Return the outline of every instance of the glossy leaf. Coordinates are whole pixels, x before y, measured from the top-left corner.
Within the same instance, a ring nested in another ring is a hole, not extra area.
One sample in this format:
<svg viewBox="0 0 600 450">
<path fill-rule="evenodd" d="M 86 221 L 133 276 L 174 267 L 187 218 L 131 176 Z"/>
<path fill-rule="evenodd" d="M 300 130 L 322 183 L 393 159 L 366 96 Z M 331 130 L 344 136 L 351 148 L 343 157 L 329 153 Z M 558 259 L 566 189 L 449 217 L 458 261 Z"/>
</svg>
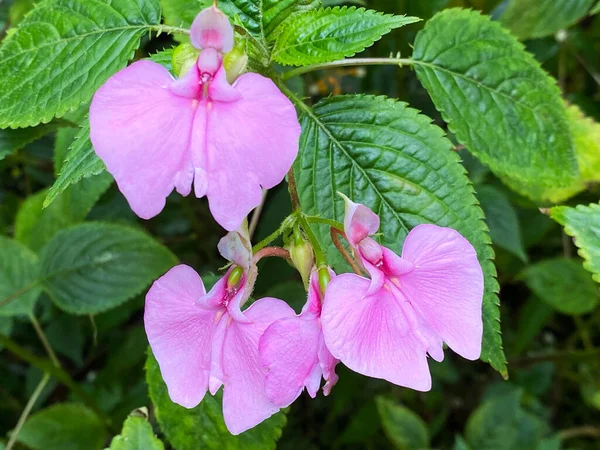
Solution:
<svg viewBox="0 0 600 450">
<path fill-rule="evenodd" d="M 581 204 L 574 208 L 568 207 L 555 207 L 550 210 L 550 214 L 553 219 L 564 226 L 565 233 L 573 237 L 576 245 L 579 248 L 578 253 L 584 260 L 583 266 L 592 273 L 593 278 L 600 284 L 600 204 L 591 204 L 587 206 Z"/>
<path fill-rule="evenodd" d="M 114 437 L 108 450 L 164 450 L 164 445 L 155 435 L 151 425 L 146 418 L 137 416 L 129 416 L 124 423 L 122 432 L 119 436 Z"/>
<path fill-rule="evenodd" d="M 399 450 L 417 450 L 429 448 L 430 438 L 426 423 L 415 413 L 409 409 L 388 399 L 379 396 L 376 400 L 378 412 L 381 419 L 383 429 L 386 435 L 395 448 Z"/>
<path fill-rule="evenodd" d="M 283 412 L 278 413 L 255 427 L 237 436 L 231 435 L 227 429 L 223 420 L 221 404 L 222 390 L 213 397 L 208 392 L 201 403 L 193 409 L 187 409 L 172 402 L 169 397 L 166 386 L 161 376 L 159 367 L 153 355 L 149 353 L 146 365 L 146 379 L 148 384 L 150 397 L 155 407 L 157 419 L 162 429 L 172 446 L 177 450 L 267 450 L 276 448 L 276 442 L 282 434 L 282 429 L 286 423 L 286 418 Z"/>
<path fill-rule="evenodd" d="M 468 239 L 476 249 L 485 277 L 485 292 L 483 304 L 484 335 L 483 340 L 482 358 L 504 374 L 506 369 L 500 334 L 496 273 L 488 232 L 471 186 L 457 155 L 451 151 L 452 145 L 445 137 L 441 129 L 431 124 L 431 120 L 403 103 L 381 97 L 365 96 L 338 96 L 320 101 L 313 109 L 301 104 L 301 126 L 300 153 L 294 167 L 301 204 L 306 213 L 340 221 L 344 218 L 344 202 L 335 192 L 340 191 L 356 201 L 367 205 L 381 217 L 380 242 L 400 254 L 403 241 L 410 229 L 421 223 L 431 223 L 456 229 Z M 343 260 L 329 239 L 329 227 L 315 225 L 315 231 L 328 252 L 328 260 L 338 269 L 344 267 Z"/>
<path fill-rule="evenodd" d="M 33 9 L 20 24 L 17 30 L 3 41 L 0 52 L 0 128 L 30 126 L 50 121 L 54 117 L 58 117 L 88 101 L 97 88 L 101 86 L 108 77 L 125 66 L 139 44 L 141 37 L 160 21 L 160 9 L 157 0 L 140 1 L 136 0 L 43 0 Z"/>
<path fill-rule="evenodd" d="M 484 185 L 477 188 L 477 196 L 485 215 L 486 222 L 490 230 L 490 235 L 493 243 L 498 246 L 514 254 L 523 261 L 527 261 L 527 256 L 525 252 L 522 240 L 518 217 L 515 210 L 504 193 L 492 186 L 488 186 Z"/>
<path fill-rule="evenodd" d="M 44 249 L 41 256 L 41 275 L 45 289 L 59 308 L 74 314 L 93 314 L 110 309 L 139 293 L 153 281 L 176 264 L 177 260 L 171 252 L 146 234 L 135 229 L 122 226 L 99 223 L 85 223 L 60 231 L 48 244 Z"/>
<path fill-rule="evenodd" d="M 565 314 L 577 315 L 590 312 L 598 305 L 600 298 L 599 286 L 593 281 L 590 275 L 577 260 L 562 258 L 555 258 L 541 261 L 526 268 L 521 275 L 528 286 L 539 298 L 550 305 L 556 310 Z"/>
<path fill-rule="evenodd" d="M 105 165 L 96 154 L 91 143 L 89 135 L 89 122 L 86 120 L 80 130 L 77 134 L 66 156 L 57 179 L 48 192 L 47 196 L 43 202 L 43 206 L 47 207 L 63 192 L 71 185 L 77 183 L 81 180 L 105 172 Z"/>
<path fill-rule="evenodd" d="M 77 403 L 63 403 L 53 405 L 31 416 L 25 423 L 18 436 L 18 440 L 32 450 L 99 450 L 103 448 L 106 432 L 103 424 L 96 414 L 85 406 Z"/>
<path fill-rule="evenodd" d="M 510 0 L 500 20 L 516 36 L 521 39 L 541 38 L 555 33 L 570 26 L 585 16 L 595 0 Z"/>
<path fill-rule="evenodd" d="M 304 12 L 295 15 L 285 22 L 277 39 L 272 54 L 272 60 L 282 64 L 299 66 L 332 61 L 353 55 L 360 52 L 394 29 L 421 20 L 414 17 L 396 16 L 362 8 L 350 7 L 335 7 Z"/>
<path fill-rule="evenodd" d="M 29 315 L 32 311 L 41 291 L 37 281 L 39 270 L 39 261 L 37 255 L 22 244 L 6 237 L 0 235 L 0 316 Z"/>
<path fill-rule="evenodd" d="M 534 186 L 567 186 L 577 175 L 577 164 L 566 118 L 565 108 L 555 82 L 541 69 L 539 64 L 508 31 L 485 16 L 471 10 L 449 9 L 435 15 L 416 37 L 414 56 L 417 76 L 429 93 L 434 103 L 460 142 L 498 174 L 512 177 Z"/>
</svg>

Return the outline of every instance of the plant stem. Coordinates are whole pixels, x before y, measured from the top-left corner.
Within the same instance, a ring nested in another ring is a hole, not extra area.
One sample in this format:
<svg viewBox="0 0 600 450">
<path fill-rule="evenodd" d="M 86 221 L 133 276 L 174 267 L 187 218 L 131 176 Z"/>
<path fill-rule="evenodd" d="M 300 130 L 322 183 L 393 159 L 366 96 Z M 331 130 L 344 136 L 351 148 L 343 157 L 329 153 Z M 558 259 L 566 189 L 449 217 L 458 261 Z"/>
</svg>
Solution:
<svg viewBox="0 0 600 450">
<path fill-rule="evenodd" d="M 190 30 L 185 28 L 169 26 L 162 24 L 157 24 L 159 25 L 154 25 L 149 28 L 150 30 L 155 31 L 159 33 L 163 32 L 169 34 L 183 34 L 188 35 L 190 34 Z"/>
<path fill-rule="evenodd" d="M 42 328 L 35 315 L 31 314 L 29 316 L 33 326 L 45 349 L 54 365 L 57 367 L 62 367 L 54 351 L 49 343 L 45 334 Z"/>
<path fill-rule="evenodd" d="M 331 219 L 323 218 L 317 216 L 313 216 L 305 215 L 304 216 L 308 223 L 314 223 L 319 224 L 326 225 L 342 232 L 344 231 L 344 227 L 343 224 L 337 221 Z"/>
<path fill-rule="evenodd" d="M 529 356 L 509 361 L 511 365 L 516 367 L 527 366 L 538 362 L 551 361 L 559 362 L 564 360 L 577 361 L 583 361 L 589 359 L 593 360 L 600 356 L 600 349 L 596 348 L 587 350 L 554 352 L 547 354 Z"/>
<path fill-rule="evenodd" d="M 290 196 L 292 207 L 292 211 L 297 211 L 301 209 L 300 204 L 299 195 L 298 197 L 297 187 L 293 170 L 291 167 L 287 175 L 288 189 Z"/>
<path fill-rule="evenodd" d="M 261 202 L 255 209 L 252 216 L 249 226 L 249 235 L 251 239 L 255 231 L 267 197 L 268 190 L 264 189 L 262 193 L 262 198 Z"/>
<path fill-rule="evenodd" d="M 292 77 L 319 70 L 343 67 L 376 65 L 412 65 L 417 64 L 415 60 L 408 58 L 353 58 L 324 63 L 311 65 L 297 68 L 287 71 L 281 75 L 281 80 L 286 80 Z"/>
<path fill-rule="evenodd" d="M 16 442 L 18 436 L 22 427 L 24 424 L 37 400 L 50 379 L 50 373 L 44 373 L 44 374 L 26 405 L 23 411 L 20 416 L 15 428 L 11 434 L 8 442 L 5 450 L 11 450 Z"/>
<path fill-rule="evenodd" d="M 298 216 L 298 221 L 308 240 L 313 248 L 317 270 L 319 278 L 319 282 L 322 293 L 324 294 L 330 279 L 327 261 L 326 260 L 325 254 L 304 215 L 300 213 Z"/>
<path fill-rule="evenodd" d="M 600 427 L 589 425 L 584 426 L 576 427 L 563 430 L 557 433 L 557 437 L 562 441 L 573 438 L 580 437 L 585 437 L 600 438 Z"/>
<path fill-rule="evenodd" d="M 280 257 L 286 259 L 291 258 L 289 253 L 285 248 L 273 246 L 274 247 L 265 247 L 255 253 L 252 260 L 252 264 L 248 274 L 244 291 L 244 295 L 240 303 L 240 306 L 244 304 L 252 294 L 258 274 L 257 264 L 263 257 Z"/>
<path fill-rule="evenodd" d="M 346 234 L 342 232 L 336 228 L 331 227 L 330 230 L 330 234 L 332 241 L 340 253 L 352 268 L 355 273 L 360 276 L 364 276 L 363 272 L 354 259 L 347 251 L 340 240 L 340 236 L 347 240 Z"/>
<path fill-rule="evenodd" d="M 285 231 L 293 226 L 296 220 L 296 215 L 292 214 L 285 219 L 277 230 L 272 233 L 255 245 L 253 247 L 253 252 L 256 253 L 267 246 L 281 235 Z"/>
</svg>

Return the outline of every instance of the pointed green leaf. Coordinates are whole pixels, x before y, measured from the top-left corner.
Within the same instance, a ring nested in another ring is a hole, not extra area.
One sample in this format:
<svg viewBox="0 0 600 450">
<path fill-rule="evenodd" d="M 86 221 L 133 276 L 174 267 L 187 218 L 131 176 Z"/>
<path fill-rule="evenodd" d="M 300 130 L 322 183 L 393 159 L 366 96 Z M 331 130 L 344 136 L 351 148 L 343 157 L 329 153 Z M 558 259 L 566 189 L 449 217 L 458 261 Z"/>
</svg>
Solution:
<svg viewBox="0 0 600 450">
<path fill-rule="evenodd" d="M 334 7 L 304 12 L 293 15 L 283 24 L 272 53 L 272 59 L 280 64 L 299 66 L 332 61 L 353 55 L 364 50 L 392 30 L 420 20 L 414 17 L 396 16 L 362 8 L 350 7 Z"/>
<path fill-rule="evenodd" d="M 39 262 L 37 255 L 20 243 L 6 237 L 0 236 L 0 316 L 26 315 L 31 313 L 40 294 L 41 290 L 38 284 Z"/>
<path fill-rule="evenodd" d="M 77 134 L 66 156 L 57 179 L 50 189 L 43 203 L 44 208 L 48 207 L 54 200 L 70 186 L 86 178 L 104 173 L 106 169 L 104 164 L 96 154 L 91 143 L 89 135 L 90 134 L 89 121 L 85 120 L 84 124 Z"/>
<path fill-rule="evenodd" d="M 485 16 L 471 10 L 449 9 L 435 15 L 416 37 L 414 56 L 417 75 L 458 140 L 496 173 L 516 178 L 534 186 L 566 186 L 577 176 L 577 164 L 566 118 L 565 107 L 555 82 L 540 68 L 539 64 L 508 31 Z"/>
<path fill-rule="evenodd" d="M 376 397 L 377 408 L 385 434 L 396 449 L 401 450 L 417 450 L 429 448 L 430 443 L 429 432 L 426 424 L 418 415 L 409 409 L 388 399 L 381 397 Z"/>
<path fill-rule="evenodd" d="M 43 250 L 41 256 L 41 277 L 45 289 L 59 308 L 74 314 L 95 314 L 117 306 L 128 299 L 138 294 L 153 281 L 177 263 L 177 259 L 169 250 L 144 233 L 129 227 L 99 223 L 84 223 L 58 232 Z"/>
<path fill-rule="evenodd" d="M 320 101 L 313 109 L 300 102 L 302 133 L 300 141 L 300 153 L 294 167 L 301 204 L 306 213 L 340 221 L 344 218 L 344 202 L 335 192 L 340 191 L 356 201 L 367 205 L 379 215 L 381 220 L 380 242 L 398 253 L 409 230 L 420 223 L 431 223 L 456 229 L 471 242 L 477 252 L 485 276 L 485 292 L 483 304 L 484 338 L 481 358 L 504 374 L 506 370 L 500 332 L 496 274 L 489 234 L 472 188 L 457 155 L 451 151 L 452 145 L 441 129 L 431 124 L 431 120 L 403 103 L 381 97 L 365 96 L 338 96 Z M 329 228 L 315 225 L 315 231 L 328 252 L 328 260 L 335 266 L 343 268 L 343 260 L 329 239 Z"/>
<path fill-rule="evenodd" d="M 88 101 L 96 90 L 113 74 L 124 67 L 139 45 L 141 37 L 160 21 L 160 9 L 157 0 L 43 0 L 33 9 L 20 24 L 15 32 L 3 40 L 0 52 L 0 128 L 30 126 L 48 122 L 54 117 L 58 117 Z"/>
<path fill-rule="evenodd" d="M 595 0 L 510 0 L 500 19 L 503 25 L 510 29 L 512 33 L 521 39 L 541 38 L 555 33 L 572 25 L 585 16 Z"/>
<path fill-rule="evenodd" d="M 574 259 L 556 258 L 541 261 L 526 268 L 521 275 L 530 289 L 542 300 L 561 313 L 573 315 L 584 314 L 593 310 L 598 304 L 600 297 L 600 292 L 599 288 L 590 275 L 582 266 L 580 262 Z"/>
<path fill-rule="evenodd" d="M 276 448 L 276 442 L 282 434 L 282 429 L 286 423 L 285 413 L 280 412 L 253 428 L 236 436 L 232 435 L 227 429 L 223 420 L 221 403 L 222 389 L 214 396 L 207 393 L 201 403 L 194 408 L 188 409 L 171 402 L 165 383 L 162 379 L 159 365 L 150 351 L 146 364 L 146 380 L 148 384 L 150 397 L 154 405 L 158 423 L 175 450 L 268 450 Z"/>
<path fill-rule="evenodd" d="M 579 248 L 578 253 L 584 260 L 583 266 L 592 273 L 595 280 L 600 284 L 600 204 L 591 204 L 587 206 L 581 204 L 574 208 L 568 207 L 555 207 L 550 210 L 550 217 L 565 227 L 565 233 L 574 238 L 576 246 Z"/>
<path fill-rule="evenodd" d="M 75 403 L 63 403 L 51 406 L 31 416 L 25 423 L 18 436 L 18 440 L 32 450 L 99 450 L 103 448 L 106 432 L 103 424 L 94 412 L 83 405 Z"/>
<path fill-rule="evenodd" d="M 591 9 L 590 14 L 590 15 L 594 15 L 600 13 L 600 1 Z"/>
<path fill-rule="evenodd" d="M 108 450 L 164 450 L 164 445 L 154 434 L 152 427 L 144 417 L 134 416 L 130 416 L 125 420 L 121 435 L 114 437 Z"/>
</svg>

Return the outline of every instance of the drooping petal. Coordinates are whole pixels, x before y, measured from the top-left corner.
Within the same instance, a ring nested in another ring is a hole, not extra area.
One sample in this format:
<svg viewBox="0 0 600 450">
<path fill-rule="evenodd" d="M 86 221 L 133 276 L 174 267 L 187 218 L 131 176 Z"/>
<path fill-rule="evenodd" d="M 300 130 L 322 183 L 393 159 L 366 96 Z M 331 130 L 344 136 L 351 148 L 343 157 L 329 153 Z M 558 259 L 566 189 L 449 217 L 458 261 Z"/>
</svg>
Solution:
<svg viewBox="0 0 600 450">
<path fill-rule="evenodd" d="M 144 323 L 150 345 L 159 365 L 171 399 L 176 403 L 188 408 L 196 406 L 205 395 L 209 383 L 211 341 L 215 323 L 216 311 L 201 307 L 196 301 L 205 291 L 202 280 L 190 266 L 180 265 L 173 268 L 154 283 L 146 297 Z"/>
<path fill-rule="evenodd" d="M 207 195 L 211 212 L 218 223 L 229 231 L 237 229 L 251 210 L 260 204 L 262 197 L 262 188 L 269 189 L 280 183 L 291 166 L 297 154 L 300 128 L 293 105 L 279 90 L 271 80 L 254 73 L 248 73 L 241 76 L 233 86 L 242 98 L 234 101 L 211 101 L 206 104 L 206 111 L 198 112 L 206 121 L 207 134 L 194 134 L 192 146 L 195 167 L 202 169 L 202 174 L 207 180 Z"/>
<path fill-rule="evenodd" d="M 249 269 L 252 259 L 252 246 L 250 240 L 247 223 L 247 221 L 243 221 L 242 225 L 237 230 L 227 233 L 219 242 L 217 247 L 220 254 L 227 260 L 245 269 Z"/>
<path fill-rule="evenodd" d="M 234 41 L 234 32 L 227 16 L 214 6 L 212 6 L 200 12 L 193 21 L 190 31 L 190 38 L 193 46 L 200 49 L 213 48 L 222 53 L 226 53 L 232 50 Z"/>
<path fill-rule="evenodd" d="M 367 237 L 376 233 L 379 228 L 380 222 L 379 217 L 370 209 L 364 205 L 354 202 L 344 195 L 341 195 L 345 202 L 346 212 L 345 210 L 344 226 L 345 232 L 349 242 L 353 247 L 357 246 L 359 242 Z"/>
<path fill-rule="evenodd" d="M 177 95 L 169 88 L 175 81 L 167 70 L 158 64 L 150 61 L 139 61 L 112 76 L 94 95 L 90 108 L 90 137 L 96 153 L 104 162 L 135 213 L 146 220 L 154 216 L 164 208 L 166 198 L 176 185 L 179 192 L 186 194 L 190 192 L 192 167 L 189 149 L 191 129 L 197 102 L 193 99 Z"/>
<path fill-rule="evenodd" d="M 279 320 L 268 327 L 260 340 L 260 352 L 262 364 L 267 368 L 265 383 L 266 392 L 269 400 L 279 407 L 287 407 L 297 399 L 305 386 L 310 388 L 313 398 L 318 389 L 322 372 L 318 371 L 318 378 L 315 390 L 313 385 L 311 375 L 315 375 L 315 367 L 320 369 L 318 355 L 321 330 L 317 316 L 309 317 L 295 317 Z"/>
<path fill-rule="evenodd" d="M 321 320 L 325 342 L 333 356 L 339 359 L 352 370 L 368 376 L 385 379 L 398 385 L 426 392 L 431 388 L 431 379 L 427 363 L 426 352 L 422 344 L 412 332 L 410 325 L 396 299 L 385 287 L 369 297 L 364 297 L 370 286 L 370 280 L 351 274 L 342 274 L 332 280 L 326 291 Z"/>
<path fill-rule="evenodd" d="M 400 277 L 400 290 L 418 312 L 423 320 L 458 354 L 473 361 L 480 356 L 482 336 L 482 302 L 484 286 L 483 275 L 475 250 L 469 242 L 456 231 L 452 229 L 427 224 L 414 227 L 405 240 L 402 257 L 414 264 L 414 269 Z"/>
<path fill-rule="evenodd" d="M 270 401 L 266 395 L 264 379 L 267 371 L 261 363 L 259 353 L 259 339 L 266 329 L 276 320 L 295 316 L 294 311 L 283 301 L 272 298 L 265 298 L 257 301 L 243 313 L 253 322 L 249 323 L 231 322 L 226 332 L 223 349 L 224 392 L 223 399 L 223 414 L 227 428 L 232 434 L 236 435 L 253 427 L 277 412 L 279 408 Z"/>
<path fill-rule="evenodd" d="M 325 343 L 323 334 L 321 331 L 319 342 L 318 358 L 323 376 L 323 378 L 327 381 L 323 387 L 323 392 L 325 396 L 329 395 L 333 387 L 337 382 L 339 377 L 335 372 L 335 368 L 339 362 L 330 352 Z"/>
</svg>

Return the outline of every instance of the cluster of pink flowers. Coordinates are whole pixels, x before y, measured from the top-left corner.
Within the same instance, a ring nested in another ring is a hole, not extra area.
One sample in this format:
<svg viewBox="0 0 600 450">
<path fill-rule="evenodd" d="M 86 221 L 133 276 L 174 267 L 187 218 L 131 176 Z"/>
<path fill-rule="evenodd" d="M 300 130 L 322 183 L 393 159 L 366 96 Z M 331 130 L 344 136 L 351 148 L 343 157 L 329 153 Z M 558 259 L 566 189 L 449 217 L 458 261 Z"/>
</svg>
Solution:
<svg viewBox="0 0 600 450">
<path fill-rule="evenodd" d="M 344 232 L 363 274 L 336 274 L 329 269 L 329 282 L 325 287 L 314 268 L 308 284 L 307 302 L 299 316 L 283 300 L 263 297 L 246 308 L 256 278 L 256 263 L 244 218 L 261 201 L 261 190 L 280 183 L 296 157 L 300 130 L 293 106 L 270 79 L 251 73 L 240 76 L 232 85 L 227 80 L 222 56 L 233 48 L 234 35 L 228 19 L 214 6 L 199 13 L 191 29 L 191 42 L 200 52 L 196 63 L 177 80 L 158 64 L 140 60 L 115 75 L 96 93 L 90 110 L 91 136 L 95 148 L 137 214 L 146 219 L 159 213 L 173 188 L 185 196 L 193 189 L 197 197 L 207 196 L 214 218 L 230 232 L 219 242 L 218 250 L 232 265 L 208 293 L 199 275 L 187 265 L 177 265 L 155 282 L 146 296 L 145 321 L 146 333 L 172 400 L 189 409 L 199 404 L 208 391 L 213 395 L 223 386 L 223 414 L 228 430 L 235 435 L 248 430 L 295 401 L 304 389 L 314 398 L 324 379 L 323 393 L 328 396 L 338 379 L 335 369 L 339 362 L 359 373 L 425 392 L 432 386 L 427 359 L 443 360 L 443 342 L 466 359 L 478 359 L 481 350 L 483 277 L 474 248 L 455 230 L 426 224 L 416 226 L 406 237 L 401 257 L 372 238 L 379 228 L 379 218 L 370 209 L 347 198 Z"/>
</svg>

